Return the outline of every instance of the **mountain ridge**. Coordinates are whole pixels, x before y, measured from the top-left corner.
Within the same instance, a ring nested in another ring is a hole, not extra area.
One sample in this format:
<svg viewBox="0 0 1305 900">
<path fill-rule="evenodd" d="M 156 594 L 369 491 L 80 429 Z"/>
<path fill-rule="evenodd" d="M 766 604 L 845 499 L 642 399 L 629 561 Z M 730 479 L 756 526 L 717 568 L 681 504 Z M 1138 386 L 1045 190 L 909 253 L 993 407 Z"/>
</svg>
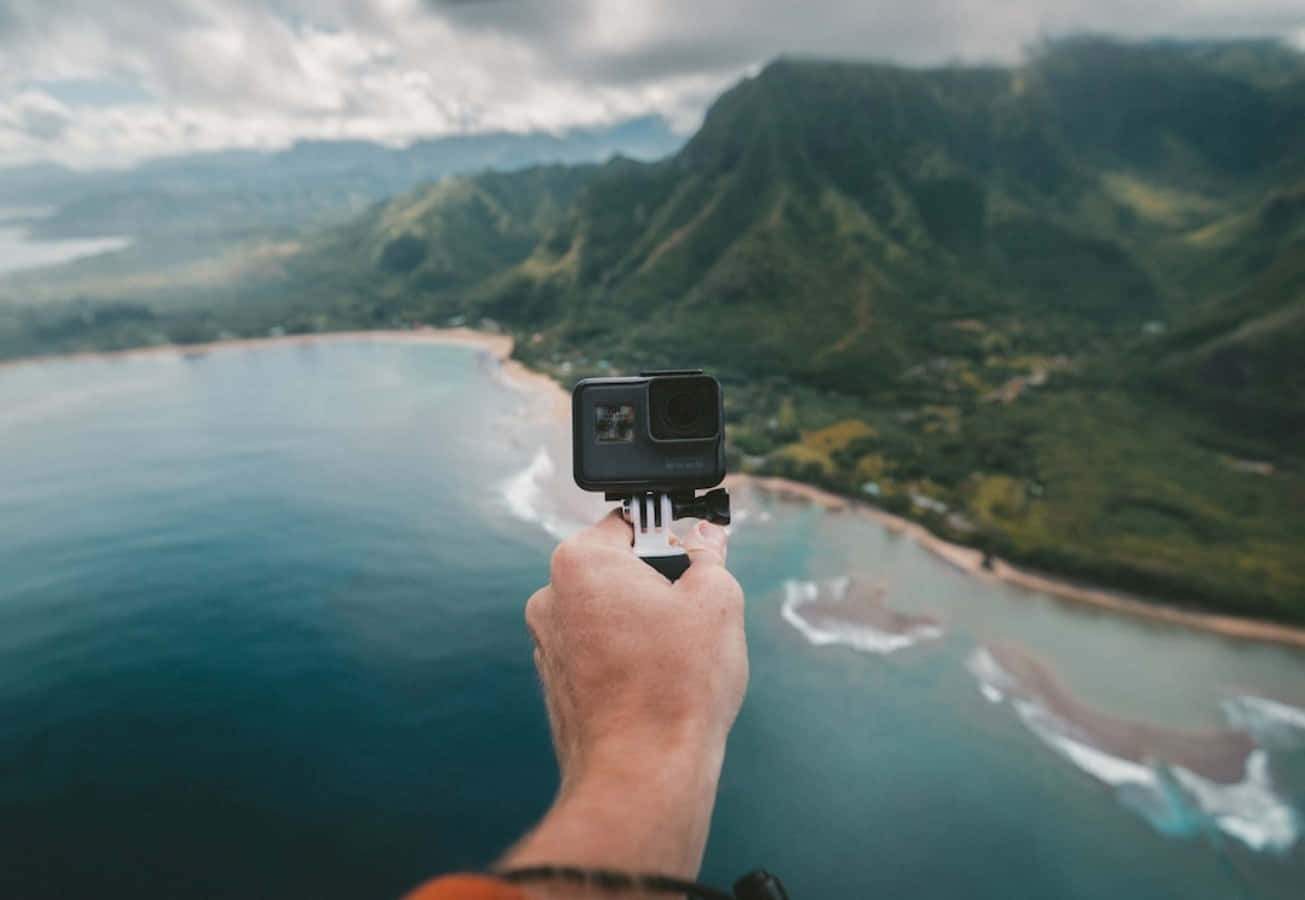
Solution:
<svg viewBox="0 0 1305 900">
<path fill-rule="evenodd" d="M 468 322 L 511 331 L 521 360 L 561 379 L 685 363 L 712 367 L 725 382 L 732 468 L 803 479 L 912 517 L 939 534 L 1021 563 L 1194 607 L 1305 622 L 1305 378 L 1298 348 L 1305 333 L 1305 56 L 1252 42 L 1131 44 L 1091 37 L 1052 42 L 1021 65 L 910 69 L 881 64 L 780 60 L 721 95 L 679 152 L 653 163 L 624 159 L 449 178 L 376 203 L 350 222 L 313 233 L 238 305 L 197 304 L 88 329 L 78 309 L 41 326 L 63 342 L 140 343 L 148 333 L 192 341 L 235 335 Z"/>
<path fill-rule="evenodd" d="M 558 375 L 710 359 L 741 394 L 731 415 L 731 442 L 762 471 L 802 478 L 913 514 L 941 533 L 1030 564 L 1194 604 L 1298 618 L 1305 574 L 1291 552 L 1305 524 L 1286 499 L 1301 491 L 1298 444 L 1305 400 L 1293 346 L 1297 315 L 1295 184 L 1305 160 L 1305 79 L 1293 74 L 1263 81 L 1227 65 L 1240 46 L 1135 45 L 1085 38 L 1056 44 L 1021 68 L 957 67 L 920 71 L 882 65 L 781 60 L 722 95 L 680 152 L 665 161 L 601 169 L 529 257 L 465 292 L 424 307 L 420 292 L 390 285 L 406 321 L 485 316 L 523 333 L 519 356 Z M 1262 455 L 1275 460 L 1271 479 L 1233 484 L 1228 478 Z"/>
<path fill-rule="evenodd" d="M 245 230 L 251 225 L 299 225 L 325 215 L 345 216 L 362 212 L 368 204 L 445 175 L 522 168 L 543 164 L 587 164 L 621 154 L 655 158 L 671 152 L 683 142 L 662 117 L 649 115 L 598 127 L 569 129 L 562 132 L 499 132 L 420 139 L 398 148 L 364 140 L 300 140 L 280 150 L 236 149 L 151 158 L 124 169 L 80 171 L 50 163 L 0 168 L 0 206 L 55 206 L 52 215 L 27 221 L 28 228 L 40 236 L 59 237 L 170 233 L 180 227 L 195 231 Z"/>
</svg>

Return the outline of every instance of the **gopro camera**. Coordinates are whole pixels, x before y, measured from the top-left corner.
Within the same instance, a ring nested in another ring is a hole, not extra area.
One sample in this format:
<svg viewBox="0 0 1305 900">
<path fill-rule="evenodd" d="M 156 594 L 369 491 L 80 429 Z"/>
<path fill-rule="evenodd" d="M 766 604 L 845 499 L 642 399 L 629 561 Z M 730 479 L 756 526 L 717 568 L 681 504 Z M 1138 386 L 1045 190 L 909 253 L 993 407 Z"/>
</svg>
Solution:
<svg viewBox="0 0 1305 900">
<path fill-rule="evenodd" d="M 716 487 L 725 477 L 723 394 L 717 380 L 697 369 L 642 372 L 638 377 L 591 378 L 582 380 L 573 389 L 573 470 L 576 483 L 585 491 L 603 491 L 608 499 L 621 501 L 635 530 L 635 552 L 673 581 L 688 566 L 688 557 L 668 540 L 671 520 L 691 516 L 729 524 L 728 494 L 720 488 L 699 497 L 696 491 Z"/>
<path fill-rule="evenodd" d="M 638 377 L 594 378 L 581 380 L 573 390 L 573 457 L 575 481 L 583 490 L 623 495 L 639 492 L 684 492 L 718 485 L 725 475 L 723 408 L 719 382 L 698 370 L 646 372 Z"/>
</svg>

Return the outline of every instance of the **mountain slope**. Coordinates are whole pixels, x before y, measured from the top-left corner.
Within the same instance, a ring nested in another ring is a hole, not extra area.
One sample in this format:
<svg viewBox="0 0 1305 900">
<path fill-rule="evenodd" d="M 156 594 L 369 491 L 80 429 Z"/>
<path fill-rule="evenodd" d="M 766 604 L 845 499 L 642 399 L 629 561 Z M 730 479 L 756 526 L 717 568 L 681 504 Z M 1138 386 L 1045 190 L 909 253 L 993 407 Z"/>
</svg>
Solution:
<svg viewBox="0 0 1305 900">
<path fill-rule="evenodd" d="M 347 226 L 327 231 L 310 244 L 309 251 L 290 263 L 297 296 L 305 298 L 303 305 L 283 322 L 284 327 L 322 330 L 362 319 L 379 325 L 444 318 L 462 313 L 465 292 L 495 275 L 524 261 L 570 209 L 580 191 L 596 178 L 600 166 L 543 166 L 510 173 L 487 173 L 477 176 L 446 178 L 376 205 Z"/>
<path fill-rule="evenodd" d="M 1305 64 L 1299 52 L 1258 42 L 1125 44 L 1087 37 L 1051 44 L 1021 67 L 917 69 L 782 59 L 720 97 L 691 141 L 669 159 L 450 178 L 378 204 L 348 224 L 320 232 L 239 302 L 167 312 L 125 306 L 109 324 L 81 326 L 87 310 L 75 307 L 38 323 L 50 346 L 140 342 L 153 332 L 193 340 L 207 336 L 490 320 L 518 335 L 517 355 L 562 379 L 671 364 L 708 366 L 725 380 L 733 467 L 802 478 L 912 516 L 937 532 L 1021 562 L 1193 605 L 1305 623 L 1305 363 L 1299 349 L 1305 336 Z M 20 345 L 32 323 L 9 327 L 0 307 L 0 350 Z"/>
<path fill-rule="evenodd" d="M 706 360 L 732 378 L 731 442 L 767 470 L 807 478 L 841 491 L 873 490 L 880 502 L 927 520 L 935 529 L 1019 560 L 1195 604 L 1286 618 L 1305 618 L 1305 570 L 1296 551 L 1305 539 L 1299 445 L 1302 417 L 1300 235 L 1293 187 L 1305 158 L 1305 68 L 1283 67 L 1265 84 L 1209 45 L 1129 46 L 1091 40 L 1057 45 L 1022 69 L 910 71 L 878 66 L 781 62 L 722 97 L 682 153 L 662 163 L 603 172 L 531 258 L 465 295 L 466 307 L 533 331 L 521 353 L 538 364 L 593 370 L 597 358 L 625 367 Z"/>
</svg>

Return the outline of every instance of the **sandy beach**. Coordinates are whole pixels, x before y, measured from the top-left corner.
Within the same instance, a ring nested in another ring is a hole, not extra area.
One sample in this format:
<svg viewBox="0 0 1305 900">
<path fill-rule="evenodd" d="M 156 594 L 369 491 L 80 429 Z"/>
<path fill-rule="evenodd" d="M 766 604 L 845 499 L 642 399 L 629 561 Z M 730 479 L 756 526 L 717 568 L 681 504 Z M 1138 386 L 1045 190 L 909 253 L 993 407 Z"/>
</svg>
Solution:
<svg viewBox="0 0 1305 900">
<path fill-rule="evenodd" d="M 1199 629 L 1231 637 L 1305 647 L 1305 629 L 1270 622 L 1188 610 L 1109 590 L 1076 584 L 1017 567 L 994 557 L 989 568 L 983 568 L 983 552 L 942 539 L 917 522 L 807 484 L 783 478 L 733 474 L 726 478 L 726 487 L 749 486 L 789 502 L 812 503 L 829 510 L 868 517 L 888 529 L 906 535 L 952 565 L 976 578 L 996 579 L 1063 600 L 1085 603 L 1104 609 L 1184 627 Z M 338 341 L 372 341 L 469 345 L 485 348 L 498 363 L 496 374 L 507 384 L 527 394 L 535 394 L 547 399 L 546 416 L 563 427 L 570 417 L 570 394 L 550 376 L 528 368 L 511 357 L 514 342 L 511 336 L 460 328 L 429 328 L 406 331 L 357 331 L 232 340 L 192 345 L 162 345 L 117 351 L 68 353 L 0 361 L 0 371 L 16 366 L 63 360 L 105 359 L 157 355 L 196 355 L 274 345 L 302 345 Z"/>
</svg>

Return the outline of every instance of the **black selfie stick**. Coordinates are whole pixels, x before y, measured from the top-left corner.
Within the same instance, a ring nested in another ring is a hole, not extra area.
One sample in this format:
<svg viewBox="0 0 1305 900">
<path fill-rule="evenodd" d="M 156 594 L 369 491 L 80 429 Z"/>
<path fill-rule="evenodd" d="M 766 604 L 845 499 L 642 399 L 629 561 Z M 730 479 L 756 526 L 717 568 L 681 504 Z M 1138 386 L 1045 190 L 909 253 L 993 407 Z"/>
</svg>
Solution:
<svg viewBox="0 0 1305 900">
<path fill-rule="evenodd" d="M 675 582 L 687 569 L 691 561 L 683 549 L 670 543 L 670 524 L 676 519 L 691 517 L 705 519 L 719 525 L 728 525 L 730 521 L 730 508 L 728 492 L 723 488 L 716 488 L 699 497 L 693 492 L 649 492 L 630 495 L 607 494 L 607 500 L 621 500 L 624 514 L 634 529 L 634 552 L 648 564 L 670 580 Z"/>
</svg>

